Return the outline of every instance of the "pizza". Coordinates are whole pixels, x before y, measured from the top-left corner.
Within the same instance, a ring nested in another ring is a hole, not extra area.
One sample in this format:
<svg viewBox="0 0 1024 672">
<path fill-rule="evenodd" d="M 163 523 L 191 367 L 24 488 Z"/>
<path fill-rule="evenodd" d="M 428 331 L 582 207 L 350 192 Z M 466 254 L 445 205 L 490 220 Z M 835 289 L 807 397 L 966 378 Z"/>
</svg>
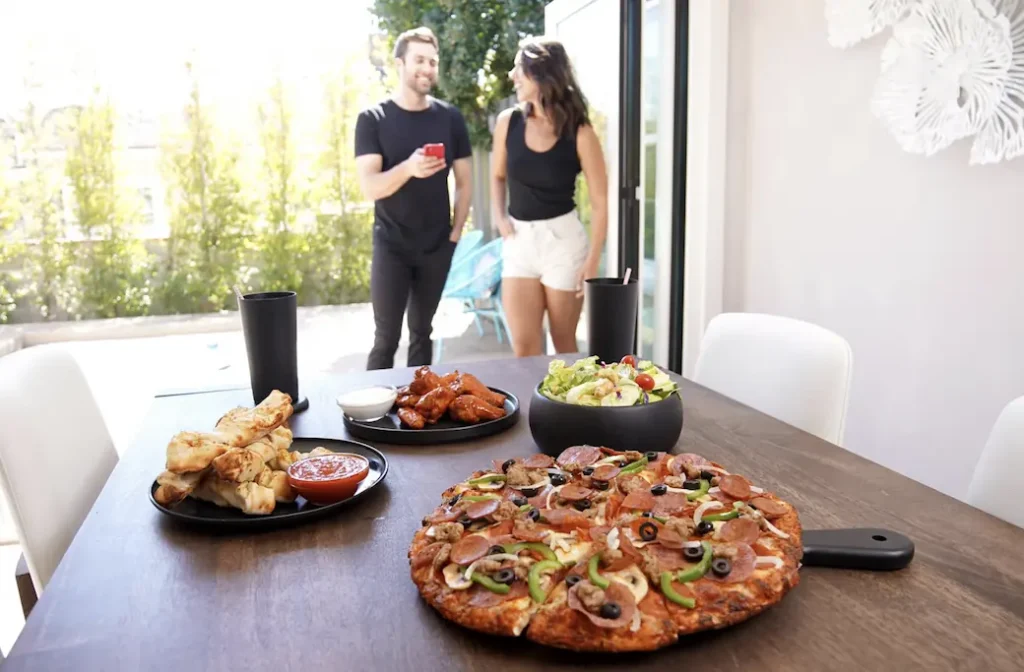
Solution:
<svg viewBox="0 0 1024 672">
<path fill-rule="evenodd" d="M 797 583 L 802 550 L 800 519 L 794 507 L 744 477 L 696 454 L 621 452 L 589 445 L 565 449 L 557 459 L 541 454 L 495 462 L 490 470 L 479 471 L 443 492 L 441 504 L 424 519 L 409 549 L 410 574 L 422 597 L 444 617 L 470 629 L 501 636 L 524 636 L 540 644 L 581 651 L 643 651 L 670 645 L 683 635 L 739 623 L 779 602 Z"/>
</svg>

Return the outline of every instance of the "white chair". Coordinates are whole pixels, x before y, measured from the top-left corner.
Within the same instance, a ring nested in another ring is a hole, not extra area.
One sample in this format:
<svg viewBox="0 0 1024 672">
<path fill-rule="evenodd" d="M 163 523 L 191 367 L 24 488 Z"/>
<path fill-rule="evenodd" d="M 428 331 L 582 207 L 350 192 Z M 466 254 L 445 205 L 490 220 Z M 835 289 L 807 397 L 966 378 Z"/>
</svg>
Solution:
<svg viewBox="0 0 1024 672">
<path fill-rule="evenodd" d="M 117 462 L 117 453 L 88 385 L 75 360 L 67 351 L 56 345 L 29 347 L 0 358 L 0 482 L 7 499 L 35 590 L 40 594 L 50 579 Z"/>
<path fill-rule="evenodd" d="M 852 372 L 852 350 L 845 340 L 831 331 L 809 323 L 785 317 L 748 313 L 725 313 L 712 318 L 702 340 L 694 377 L 695 382 L 837 445 L 842 445 Z"/>
<path fill-rule="evenodd" d="M 1004 408 L 995 422 L 969 485 L 967 500 L 969 504 L 1024 529 L 1024 502 L 1021 498 L 1021 491 L 1024 484 L 1024 396 L 1011 402 Z"/>
</svg>

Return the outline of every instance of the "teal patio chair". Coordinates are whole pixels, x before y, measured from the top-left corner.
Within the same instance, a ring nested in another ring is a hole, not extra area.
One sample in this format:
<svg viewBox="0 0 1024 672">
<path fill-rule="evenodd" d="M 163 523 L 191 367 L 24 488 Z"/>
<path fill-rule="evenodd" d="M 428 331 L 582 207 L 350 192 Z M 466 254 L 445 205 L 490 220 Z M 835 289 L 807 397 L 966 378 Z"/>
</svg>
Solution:
<svg viewBox="0 0 1024 672">
<path fill-rule="evenodd" d="M 452 258 L 451 267 L 458 265 L 467 255 L 481 245 L 483 237 L 483 230 L 471 230 L 463 233 L 457 245 Z M 450 281 L 451 275 L 448 276 Z"/>
<path fill-rule="evenodd" d="M 488 318 L 492 320 L 499 343 L 505 343 L 505 336 L 511 344 L 511 339 L 500 295 L 502 264 L 502 239 L 498 238 L 475 249 L 464 256 L 457 264 L 453 263 L 441 299 L 454 299 L 460 301 L 464 311 L 472 314 L 479 334 L 482 338 L 484 334 L 481 318 Z M 435 342 L 434 363 L 440 363 L 443 352 L 443 338 L 437 338 Z M 486 302 L 488 307 L 481 307 L 480 302 Z"/>
</svg>

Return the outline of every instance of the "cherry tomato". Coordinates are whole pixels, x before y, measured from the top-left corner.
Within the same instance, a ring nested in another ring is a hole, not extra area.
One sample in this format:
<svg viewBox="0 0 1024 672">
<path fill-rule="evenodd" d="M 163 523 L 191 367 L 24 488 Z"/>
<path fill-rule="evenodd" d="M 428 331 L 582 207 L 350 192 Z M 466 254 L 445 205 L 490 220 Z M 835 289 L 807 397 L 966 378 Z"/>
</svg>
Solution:
<svg viewBox="0 0 1024 672">
<path fill-rule="evenodd" d="M 645 373 L 641 373 L 635 378 L 635 382 L 639 387 L 645 391 L 651 391 L 655 386 L 655 382 L 652 376 Z"/>
<path fill-rule="evenodd" d="M 637 361 L 635 355 L 625 355 L 621 360 L 621 364 L 626 364 L 636 369 Z"/>
</svg>

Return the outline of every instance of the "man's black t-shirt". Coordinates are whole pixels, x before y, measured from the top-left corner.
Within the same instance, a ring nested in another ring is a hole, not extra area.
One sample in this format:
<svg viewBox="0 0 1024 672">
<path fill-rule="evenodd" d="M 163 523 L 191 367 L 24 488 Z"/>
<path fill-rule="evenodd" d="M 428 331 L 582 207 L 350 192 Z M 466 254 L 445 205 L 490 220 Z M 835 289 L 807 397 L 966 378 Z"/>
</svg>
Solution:
<svg viewBox="0 0 1024 672">
<path fill-rule="evenodd" d="M 355 142 L 355 156 L 378 154 L 382 156 L 382 171 L 387 171 L 405 160 L 417 149 L 431 143 L 445 143 L 447 168 L 426 179 L 411 178 L 391 196 L 375 201 L 374 239 L 407 250 L 429 252 L 438 249 L 451 233 L 451 210 L 447 180 L 453 161 L 471 156 L 472 150 L 465 121 L 459 111 L 448 103 L 428 97 L 429 107 L 419 111 L 408 111 L 390 99 L 360 113 L 356 123 Z"/>
</svg>

